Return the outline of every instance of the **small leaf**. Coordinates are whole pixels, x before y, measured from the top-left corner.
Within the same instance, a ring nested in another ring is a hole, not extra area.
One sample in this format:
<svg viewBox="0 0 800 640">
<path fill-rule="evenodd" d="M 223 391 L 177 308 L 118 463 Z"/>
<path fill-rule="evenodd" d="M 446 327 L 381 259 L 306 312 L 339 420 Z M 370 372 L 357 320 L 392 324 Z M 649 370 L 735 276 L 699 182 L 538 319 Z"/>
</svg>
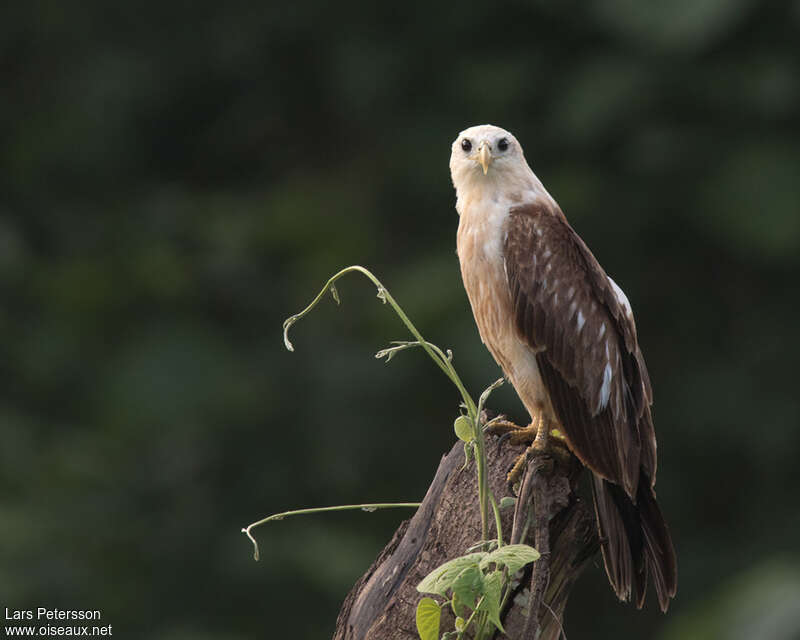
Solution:
<svg viewBox="0 0 800 640">
<path fill-rule="evenodd" d="M 500 632 L 506 633 L 499 618 L 500 610 L 500 600 L 504 577 L 501 571 L 494 571 L 485 577 L 484 582 L 484 597 L 478 607 L 478 611 L 486 611 L 489 619 Z"/>
<path fill-rule="evenodd" d="M 461 602 L 471 608 L 475 608 L 475 602 L 484 590 L 484 576 L 476 563 L 467 567 L 461 571 L 452 583 L 451 588 L 455 597 Z"/>
<path fill-rule="evenodd" d="M 419 601 L 416 611 L 416 624 L 419 636 L 421 640 L 438 640 L 439 630 L 440 626 L 441 610 L 437 602 L 431 598 L 425 597 Z"/>
<path fill-rule="evenodd" d="M 465 442 L 471 442 L 474 438 L 474 429 L 471 421 L 467 416 L 461 415 L 454 422 L 454 431 L 459 439 Z"/>
<path fill-rule="evenodd" d="M 464 618 L 458 616 L 455 620 L 455 627 L 456 631 L 460 632 L 464 631 L 466 626 L 466 622 Z"/>
<path fill-rule="evenodd" d="M 418 591 L 424 593 L 432 593 L 445 596 L 448 589 L 452 587 L 453 583 L 461 572 L 470 565 L 478 565 L 488 554 L 485 552 L 477 552 L 455 558 L 441 565 L 429 573 L 417 586 Z"/>
<path fill-rule="evenodd" d="M 516 506 L 516 498 L 512 496 L 506 496 L 501 499 L 499 507 L 502 510 L 512 507 Z"/>
<path fill-rule="evenodd" d="M 529 563 L 539 559 L 540 555 L 538 551 L 528 545 L 520 544 L 503 546 L 486 555 L 480 562 L 480 568 L 485 569 L 492 563 L 505 566 L 511 575 Z"/>
<path fill-rule="evenodd" d="M 387 363 L 400 351 L 415 347 L 422 346 L 419 341 L 392 341 L 392 346 L 378 351 L 375 355 L 376 359 L 386 358 Z"/>
<path fill-rule="evenodd" d="M 337 305 L 341 305 L 341 302 L 338 291 L 335 285 L 336 284 L 331 284 L 329 288 L 331 294 L 333 298 Z"/>
<path fill-rule="evenodd" d="M 454 614 L 456 617 L 461 616 L 469 616 L 469 610 L 465 604 L 459 600 L 457 595 L 454 593 L 450 603 Z"/>
</svg>

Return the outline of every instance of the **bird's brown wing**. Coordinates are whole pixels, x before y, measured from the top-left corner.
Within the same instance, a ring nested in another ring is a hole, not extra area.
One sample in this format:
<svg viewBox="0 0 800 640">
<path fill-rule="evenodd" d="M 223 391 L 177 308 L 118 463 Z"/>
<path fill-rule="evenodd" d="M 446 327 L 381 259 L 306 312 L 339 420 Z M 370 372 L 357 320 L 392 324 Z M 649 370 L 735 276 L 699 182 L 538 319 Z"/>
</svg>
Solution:
<svg viewBox="0 0 800 640">
<path fill-rule="evenodd" d="M 505 265 L 514 311 L 514 319 L 518 336 L 535 352 L 543 383 L 572 450 L 585 465 L 604 478 L 621 486 L 635 503 L 641 468 L 650 482 L 654 483 L 656 464 L 654 431 L 649 407 L 652 397 L 649 379 L 637 340 L 635 324 L 618 298 L 605 272 L 557 207 L 541 203 L 512 208 L 507 223 L 504 250 Z"/>
<path fill-rule="evenodd" d="M 534 351 L 543 383 L 572 450 L 593 473 L 592 489 L 607 576 L 619 598 L 643 605 L 648 577 L 653 579 L 661 609 L 665 612 L 677 586 L 676 556 L 667 526 L 655 498 L 656 444 L 650 410 L 652 395 L 648 374 L 637 341 L 634 320 L 619 300 L 607 275 L 557 207 L 539 203 L 511 209 L 504 248 L 505 265 L 514 309 L 514 320 L 518 336 Z"/>
</svg>

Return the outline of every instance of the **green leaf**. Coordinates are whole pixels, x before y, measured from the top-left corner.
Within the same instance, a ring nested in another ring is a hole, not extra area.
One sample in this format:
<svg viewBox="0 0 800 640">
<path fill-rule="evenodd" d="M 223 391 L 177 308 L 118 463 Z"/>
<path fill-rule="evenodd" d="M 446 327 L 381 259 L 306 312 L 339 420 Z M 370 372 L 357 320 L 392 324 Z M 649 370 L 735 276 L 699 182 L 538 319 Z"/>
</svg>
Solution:
<svg viewBox="0 0 800 640">
<path fill-rule="evenodd" d="M 463 632 L 466 626 L 466 623 L 465 619 L 461 617 L 457 617 L 455 620 L 455 627 L 456 631 L 461 632 Z"/>
<path fill-rule="evenodd" d="M 484 576 L 477 563 L 475 563 L 462 570 L 456 577 L 452 584 L 451 588 L 455 596 L 461 602 L 474 609 L 476 598 L 483 593 L 484 587 Z"/>
<path fill-rule="evenodd" d="M 458 575 L 466 568 L 471 565 L 478 565 L 488 554 L 485 552 L 478 552 L 455 558 L 441 565 L 428 574 L 417 586 L 418 591 L 424 593 L 432 593 L 445 596 L 447 590 L 451 588 Z"/>
<path fill-rule="evenodd" d="M 500 500 L 499 508 L 502 510 L 512 507 L 516 506 L 516 498 L 511 496 L 505 496 Z"/>
<path fill-rule="evenodd" d="M 439 630 L 440 626 L 441 610 L 437 602 L 431 598 L 425 597 L 419 601 L 416 611 L 416 624 L 419 636 L 421 640 L 438 640 Z"/>
<path fill-rule="evenodd" d="M 470 419 L 467 416 L 461 415 L 454 421 L 454 430 L 458 438 L 466 443 L 471 442 L 474 438 L 474 429 Z"/>
<path fill-rule="evenodd" d="M 495 571 L 484 577 L 484 597 L 478 606 L 478 610 L 486 612 L 490 621 L 494 624 L 497 629 L 503 633 L 506 633 L 499 618 L 500 612 L 500 601 L 504 577 L 501 571 Z"/>
<path fill-rule="evenodd" d="M 480 562 L 480 566 L 483 570 L 493 563 L 506 566 L 511 575 L 529 563 L 538 560 L 540 556 L 538 551 L 529 545 L 519 544 L 514 545 L 508 545 L 495 550 L 485 556 Z"/>
<path fill-rule="evenodd" d="M 451 602 L 451 607 L 453 612 L 456 617 L 464 617 L 469 615 L 469 610 L 465 603 L 461 602 L 456 594 L 454 592 Z"/>
</svg>

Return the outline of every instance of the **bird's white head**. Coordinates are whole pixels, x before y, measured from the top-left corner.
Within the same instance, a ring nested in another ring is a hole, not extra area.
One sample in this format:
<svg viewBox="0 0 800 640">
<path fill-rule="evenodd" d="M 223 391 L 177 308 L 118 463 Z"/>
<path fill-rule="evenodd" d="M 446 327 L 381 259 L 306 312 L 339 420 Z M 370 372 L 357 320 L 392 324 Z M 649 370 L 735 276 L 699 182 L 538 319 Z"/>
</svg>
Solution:
<svg viewBox="0 0 800 640">
<path fill-rule="evenodd" d="M 452 145 L 450 163 L 451 177 L 459 199 L 471 194 L 501 191 L 507 194 L 518 194 L 521 198 L 526 192 L 545 193 L 541 183 L 527 164 L 521 146 L 513 134 L 499 127 L 492 125 L 478 125 L 466 129 L 460 133 Z"/>
</svg>

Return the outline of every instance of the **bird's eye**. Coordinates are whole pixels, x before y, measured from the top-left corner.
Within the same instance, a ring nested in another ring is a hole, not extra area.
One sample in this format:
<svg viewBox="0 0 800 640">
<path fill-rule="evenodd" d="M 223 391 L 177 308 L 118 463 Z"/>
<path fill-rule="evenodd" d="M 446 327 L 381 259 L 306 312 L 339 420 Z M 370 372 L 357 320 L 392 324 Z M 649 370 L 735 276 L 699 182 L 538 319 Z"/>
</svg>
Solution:
<svg viewBox="0 0 800 640">
<path fill-rule="evenodd" d="M 463 151 L 468 152 L 472 149 L 472 144 L 470 140 L 468 139 L 463 139 L 461 145 Z"/>
<path fill-rule="evenodd" d="M 500 151 L 505 151 L 508 149 L 509 145 L 507 138 L 502 138 L 498 141 L 497 146 Z"/>
</svg>

